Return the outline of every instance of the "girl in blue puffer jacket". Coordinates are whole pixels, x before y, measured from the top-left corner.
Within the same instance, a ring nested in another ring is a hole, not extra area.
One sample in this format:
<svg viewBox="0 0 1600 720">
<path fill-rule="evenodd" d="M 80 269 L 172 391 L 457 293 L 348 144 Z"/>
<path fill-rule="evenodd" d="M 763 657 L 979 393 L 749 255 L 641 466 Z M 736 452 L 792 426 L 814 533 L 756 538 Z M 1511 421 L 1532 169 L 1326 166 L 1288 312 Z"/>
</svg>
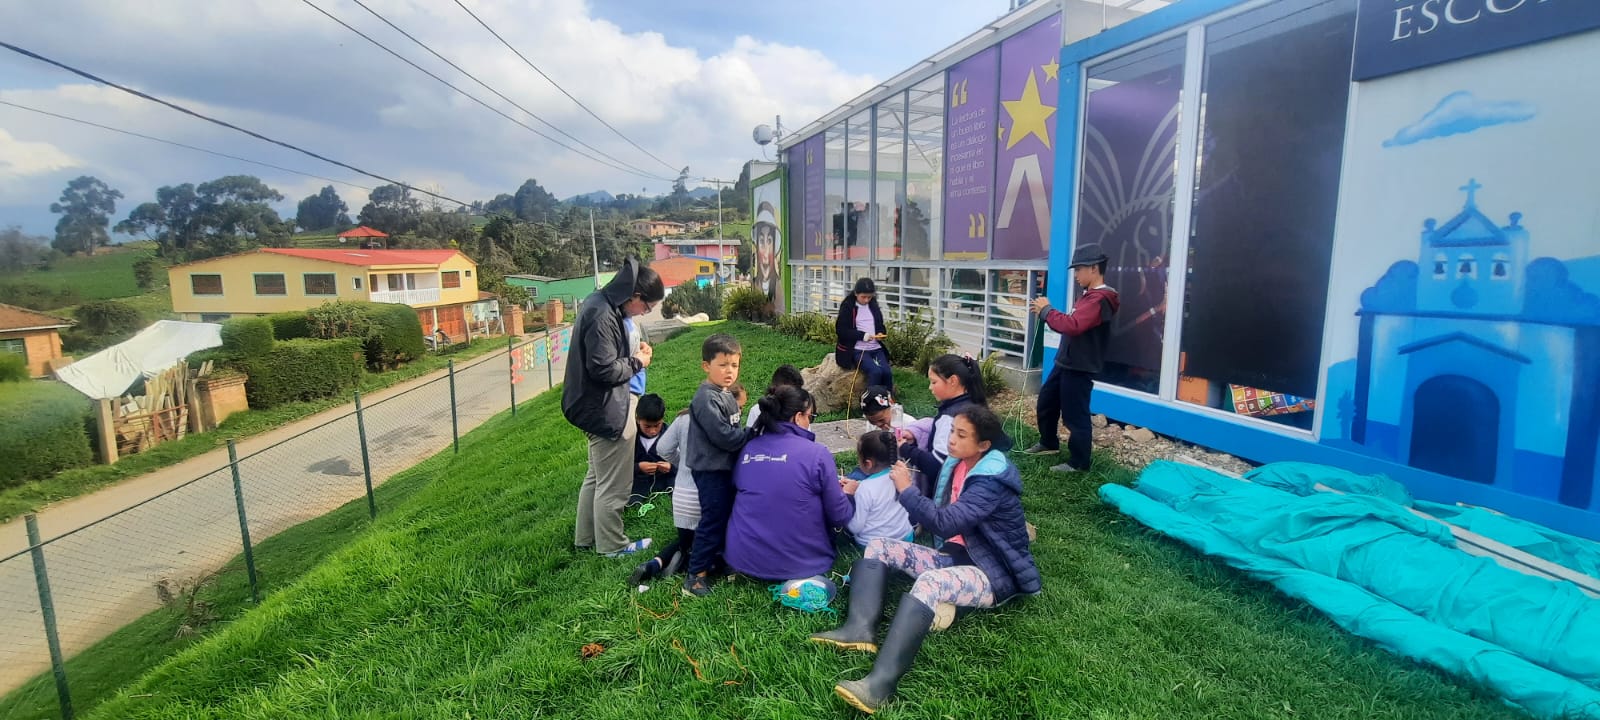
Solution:
<svg viewBox="0 0 1600 720">
<path fill-rule="evenodd" d="M 810 636 L 813 641 L 845 649 L 877 652 L 874 667 L 864 679 L 837 683 L 834 691 L 852 705 L 871 714 L 889 698 L 917 654 L 938 613 L 946 623 L 956 608 L 986 608 L 1042 590 L 1040 576 L 1031 554 L 1027 525 L 1020 500 L 1022 488 L 1019 471 L 996 445 L 1004 435 L 999 418 L 985 406 L 972 404 L 955 412 L 948 441 L 949 456 L 941 468 L 932 500 L 918 490 L 904 461 L 891 472 L 899 500 L 911 520 L 936 536 L 933 548 L 893 539 L 873 539 L 851 570 L 849 616 L 838 629 Z M 882 614 L 885 584 L 891 568 L 917 578 L 910 592 L 903 595 L 882 647 L 876 643 L 876 629 Z"/>
</svg>

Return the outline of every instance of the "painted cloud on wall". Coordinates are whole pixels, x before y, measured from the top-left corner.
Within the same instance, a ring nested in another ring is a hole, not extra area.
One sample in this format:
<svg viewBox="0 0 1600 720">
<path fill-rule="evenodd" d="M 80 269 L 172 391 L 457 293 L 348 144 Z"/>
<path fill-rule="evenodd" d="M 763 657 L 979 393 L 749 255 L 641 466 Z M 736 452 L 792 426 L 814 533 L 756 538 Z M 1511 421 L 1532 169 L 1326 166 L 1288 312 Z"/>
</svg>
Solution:
<svg viewBox="0 0 1600 720">
<path fill-rule="evenodd" d="M 1483 100 L 1466 91 L 1457 91 L 1446 96 L 1417 122 L 1401 129 L 1391 138 L 1383 142 L 1384 147 L 1404 146 L 1431 139 L 1472 132 L 1490 126 L 1528 121 L 1536 116 L 1536 108 L 1531 104 L 1519 101 L 1501 101 Z"/>
</svg>

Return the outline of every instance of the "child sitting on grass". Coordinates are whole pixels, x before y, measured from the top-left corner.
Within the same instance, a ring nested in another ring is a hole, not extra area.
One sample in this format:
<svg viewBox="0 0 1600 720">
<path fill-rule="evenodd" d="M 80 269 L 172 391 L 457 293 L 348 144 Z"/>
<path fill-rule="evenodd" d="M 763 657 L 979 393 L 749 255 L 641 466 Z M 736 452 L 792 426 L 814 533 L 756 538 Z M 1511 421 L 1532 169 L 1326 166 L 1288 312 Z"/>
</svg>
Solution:
<svg viewBox="0 0 1600 720">
<path fill-rule="evenodd" d="M 859 467 L 865 479 L 840 478 L 840 484 L 845 494 L 852 498 L 856 513 L 845 527 L 859 547 L 865 548 L 870 540 L 880 538 L 897 539 L 909 542 L 914 538 L 906 510 L 896 500 L 897 493 L 889 474 L 896 461 L 896 446 L 893 433 L 874 429 L 862 435 L 858 441 L 857 450 Z"/>
<path fill-rule="evenodd" d="M 652 495 L 669 490 L 673 487 L 676 470 L 675 464 L 665 460 L 659 451 L 661 436 L 665 427 L 664 419 L 665 409 L 664 401 L 655 393 L 643 395 L 637 402 L 636 419 L 638 430 L 635 443 L 635 465 L 632 489 L 628 503 L 630 506 L 645 503 Z"/>
</svg>

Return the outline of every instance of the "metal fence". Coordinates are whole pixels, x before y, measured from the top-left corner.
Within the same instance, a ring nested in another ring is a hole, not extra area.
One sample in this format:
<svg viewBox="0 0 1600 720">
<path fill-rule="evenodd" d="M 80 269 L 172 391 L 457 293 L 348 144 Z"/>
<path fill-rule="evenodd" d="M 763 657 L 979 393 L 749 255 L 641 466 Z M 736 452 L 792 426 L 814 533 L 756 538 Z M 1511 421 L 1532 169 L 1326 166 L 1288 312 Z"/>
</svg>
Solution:
<svg viewBox="0 0 1600 720">
<path fill-rule="evenodd" d="M 26 537 L 0 537 L 0 694 L 17 707 L 48 707 L 53 696 L 57 715 L 71 719 L 73 680 L 64 662 L 164 604 L 184 601 L 195 586 L 241 555 L 254 601 L 260 601 L 258 567 L 273 560 L 260 554 L 258 546 L 270 536 L 364 497 L 373 518 L 381 510 L 372 489 L 394 475 L 445 449 L 459 450 L 459 436 L 501 412 L 553 386 L 562 373 L 570 340 L 569 327 L 547 330 L 544 335 L 456 366 L 437 378 L 396 393 L 364 398 L 356 392 L 352 409 L 304 431 L 248 453 L 238 451 L 230 439 L 228 464 L 161 490 L 97 519 L 44 538 L 39 526 L 65 522 L 50 514 L 24 517 Z M 49 673 L 55 682 L 33 680 Z"/>
</svg>

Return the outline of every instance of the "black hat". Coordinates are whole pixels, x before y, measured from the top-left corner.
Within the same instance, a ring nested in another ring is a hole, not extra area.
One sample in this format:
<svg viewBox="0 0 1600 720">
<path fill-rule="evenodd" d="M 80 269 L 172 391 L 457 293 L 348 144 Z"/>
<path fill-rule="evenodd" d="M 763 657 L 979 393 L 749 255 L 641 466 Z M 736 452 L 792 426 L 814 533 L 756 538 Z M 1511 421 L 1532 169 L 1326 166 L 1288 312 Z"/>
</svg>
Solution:
<svg viewBox="0 0 1600 720">
<path fill-rule="evenodd" d="M 861 411 L 863 415 L 871 415 L 890 408 L 893 402 L 893 398 L 889 389 L 885 387 L 876 385 L 868 388 L 860 399 Z"/>
<path fill-rule="evenodd" d="M 1107 262 L 1108 258 L 1101 249 L 1100 245 L 1093 243 L 1077 246 L 1069 264 L 1069 269 L 1087 265 L 1097 265 Z"/>
</svg>

